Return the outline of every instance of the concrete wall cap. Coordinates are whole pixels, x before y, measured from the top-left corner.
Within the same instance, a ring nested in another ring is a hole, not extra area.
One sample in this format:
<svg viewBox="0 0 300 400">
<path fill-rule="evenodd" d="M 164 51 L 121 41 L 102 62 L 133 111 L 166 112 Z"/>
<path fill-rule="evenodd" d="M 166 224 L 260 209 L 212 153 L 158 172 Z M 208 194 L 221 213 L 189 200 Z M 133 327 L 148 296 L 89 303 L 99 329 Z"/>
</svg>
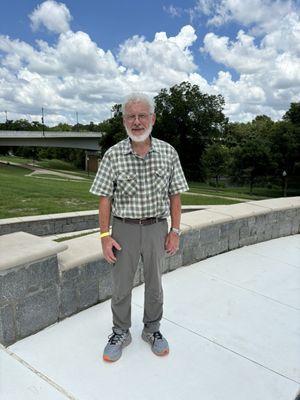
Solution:
<svg viewBox="0 0 300 400">
<path fill-rule="evenodd" d="M 42 221 L 51 219 L 51 215 L 49 214 L 50 215 L 44 214 L 46 215 L 38 215 L 28 216 L 18 217 L 20 223 L 21 222 L 27 222 L 38 221 Z"/>
<path fill-rule="evenodd" d="M 88 210 L 84 211 L 80 211 L 76 213 L 81 216 L 94 215 L 98 214 L 99 210 Z"/>
<path fill-rule="evenodd" d="M 96 260 L 103 257 L 100 237 L 98 233 L 92 234 L 68 240 L 62 243 L 67 243 L 68 249 L 58 255 L 58 261 L 59 267 L 61 271 L 67 270 L 76 266 L 83 265 Z"/>
<path fill-rule="evenodd" d="M 18 223 L 22 222 L 22 221 L 21 217 L 16 217 L 12 218 L 0 219 L 0 226 L 3 225 Z"/>
<path fill-rule="evenodd" d="M 292 208 L 299 207 L 300 205 L 300 196 L 296 196 L 298 197 L 285 197 L 273 199 L 260 200 L 259 203 L 260 206 L 268 207 L 272 210 L 276 210 Z M 250 201 L 252 202 L 248 202 L 248 204 L 255 205 L 259 202 Z"/>
<path fill-rule="evenodd" d="M 0 271 L 8 269 L 32 262 L 55 255 L 60 252 L 66 250 L 68 246 L 66 243 L 56 243 L 46 238 L 42 238 L 25 232 L 18 232 L 9 234 L 0 237 L 0 252 L 1 256 L 0 261 Z"/>
<path fill-rule="evenodd" d="M 225 215 L 231 216 L 234 219 L 250 217 L 267 213 L 273 210 L 265 205 L 257 204 L 257 202 L 254 202 L 250 203 L 246 202 L 246 203 L 233 204 L 231 205 L 217 206 L 217 208 L 211 207 L 210 210 L 212 212 L 219 213 Z"/>
<path fill-rule="evenodd" d="M 215 224 L 227 222 L 232 220 L 233 218 L 229 215 L 213 212 L 211 208 L 206 210 L 200 210 L 186 213 L 182 214 L 181 221 L 182 226 L 181 227 L 183 231 L 189 230 L 187 227 L 193 228 L 212 225 Z"/>
</svg>

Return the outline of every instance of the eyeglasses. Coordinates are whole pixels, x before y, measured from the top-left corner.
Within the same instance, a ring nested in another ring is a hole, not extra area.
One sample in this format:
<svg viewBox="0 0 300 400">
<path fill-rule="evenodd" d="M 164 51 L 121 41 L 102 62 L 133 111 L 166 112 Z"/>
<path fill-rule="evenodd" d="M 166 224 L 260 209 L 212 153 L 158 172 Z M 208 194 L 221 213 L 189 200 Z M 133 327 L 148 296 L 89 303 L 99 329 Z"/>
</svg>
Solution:
<svg viewBox="0 0 300 400">
<path fill-rule="evenodd" d="M 149 114 L 143 113 L 139 114 L 127 114 L 125 115 L 125 119 L 129 122 L 133 122 L 137 119 L 142 122 L 143 121 L 147 121 L 151 114 L 153 113 L 147 113 Z"/>
</svg>

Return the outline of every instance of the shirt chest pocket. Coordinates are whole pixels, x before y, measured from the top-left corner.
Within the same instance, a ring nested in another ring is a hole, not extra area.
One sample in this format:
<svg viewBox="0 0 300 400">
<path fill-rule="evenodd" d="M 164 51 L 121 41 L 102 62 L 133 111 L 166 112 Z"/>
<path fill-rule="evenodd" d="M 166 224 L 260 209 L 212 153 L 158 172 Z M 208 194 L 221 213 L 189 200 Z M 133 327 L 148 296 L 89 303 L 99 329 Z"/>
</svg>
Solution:
<svg viewBox="0 0 300 400">
<path fill-rule="evenodd" d="M 117 190 L 121 196 L 123 195 L 128 197 L 132 196 L 136 193 L 137 189 L 137 179 L 136 174 L 127 172 L 122 172 L 118 175 L 117 180 Z"/>
<path fill-rule="evenodd" d="M 155 170 L 154 179 L 154 183 L 155 187 L 158 192 L 163 192 L 167 191 L 168 187 L 169 177 L 168 170 L 165 168 L 159 168 Z"/>
</svg>

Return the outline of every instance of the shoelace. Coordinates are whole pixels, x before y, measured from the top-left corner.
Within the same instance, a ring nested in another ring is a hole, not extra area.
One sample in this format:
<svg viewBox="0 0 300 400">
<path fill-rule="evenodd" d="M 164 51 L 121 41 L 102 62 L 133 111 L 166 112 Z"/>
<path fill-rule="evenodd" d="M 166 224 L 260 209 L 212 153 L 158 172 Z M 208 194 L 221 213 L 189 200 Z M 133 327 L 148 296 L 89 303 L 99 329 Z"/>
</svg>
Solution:
<svg viewBox="0 0 300 400">
<path fill-rule="evenodd" d="M 117 342 L 122 342 L 125 338 L 126 333 L 121 333 L 121 334 L 114 332 L 109 336 L 108 335 L 109 341 L 112 345 L 115 345 L 119 343 Z"/>
<path fill-rule="evenodd" d="M 156 332 L 154 332 L 153 335 L 154 341 L 157 340 L 161 340 L 162 338 L 162 334 L 158 331 Z"/>
</svg>

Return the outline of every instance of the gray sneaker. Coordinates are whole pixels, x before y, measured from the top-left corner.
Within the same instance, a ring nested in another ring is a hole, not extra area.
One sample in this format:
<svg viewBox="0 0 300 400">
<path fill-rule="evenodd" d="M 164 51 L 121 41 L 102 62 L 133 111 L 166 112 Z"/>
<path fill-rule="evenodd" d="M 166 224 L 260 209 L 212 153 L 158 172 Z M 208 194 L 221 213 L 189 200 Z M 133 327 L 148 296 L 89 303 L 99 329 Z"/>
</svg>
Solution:
<svg viewBox="0 0 300 400">
<path fill-rule="evenodd" d="M 112 362 L 116 361 L 121 357 L 123 348 L 131 343 L 132 339 L 131 335 L 129 330 L 125 331 L 121 329 L 115 328 L 113 328 L 113 333 L 109 336 L 109 340 L 104 350 L 103 355 L 103 360 L 110 362 Z"/>
<path fill-rule="evenodd" d="M 161 356 L 167 355 L 169 352 L 169 348 L 167 340 L 165 339 L 159 331 L 152 333 L 148 333 L 143 330 L 142 333 L 142 339 L 150 344 L 152 350 L 156 355 Z"/>
</svg>

